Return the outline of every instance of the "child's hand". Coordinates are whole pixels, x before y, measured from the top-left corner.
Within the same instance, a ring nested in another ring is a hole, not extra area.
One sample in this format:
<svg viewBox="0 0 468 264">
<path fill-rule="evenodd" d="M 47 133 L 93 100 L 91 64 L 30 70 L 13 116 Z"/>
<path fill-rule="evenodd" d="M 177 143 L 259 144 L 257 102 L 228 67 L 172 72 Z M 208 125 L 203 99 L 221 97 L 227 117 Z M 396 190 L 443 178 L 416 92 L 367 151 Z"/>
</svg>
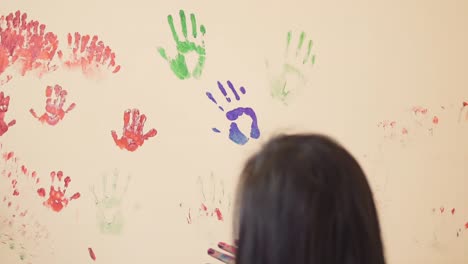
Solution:
<svg viewBox="0 0 468 264">
<path fill-rule="evenodd" d="M 211 248 L 208 250 L 208 254 L 214 258 L 215 258 L 227 264 L 234 264 L 235 262 L 235 256 L 237 248 L 237 244 L 236 242 L 236 246 L 229 245 L 223 242 L 217 243 L 219 248 L 231 254 L 232 254 L 232 256 L 227 254 L 225 254 Z"/>
</svg>

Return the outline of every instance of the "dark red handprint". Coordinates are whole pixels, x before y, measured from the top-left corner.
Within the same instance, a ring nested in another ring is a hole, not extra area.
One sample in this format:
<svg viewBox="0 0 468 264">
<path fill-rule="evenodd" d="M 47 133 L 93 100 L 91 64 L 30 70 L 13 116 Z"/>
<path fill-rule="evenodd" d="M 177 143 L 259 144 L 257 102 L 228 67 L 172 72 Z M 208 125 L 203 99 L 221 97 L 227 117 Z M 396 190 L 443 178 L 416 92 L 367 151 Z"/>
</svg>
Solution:
<svg viewBox="0 0 468 264">
<path fill-rule="evenodd" d="M 143 131 L 146 120 L 146 116 L 143 114 L 140 115 L 139 109 L 135 109 L 131 110 L 129 109 L 124 112 L 124 124 L 122 137 L 119 139 L 115 131 L 111 131 L 112 136 L 116 145 L 122 149 L 126 148 L 125 149 L 132 152 L 139 148 L 147 140 L 151 137 L 156 136 L 158 130 L 152 129 L 144 134 Z M 130 122 L 130 117 L 132 114 L 132 119 Z"/>
<path fill-rule="evenodd" d="M 3 92 L 0 92 L 0 136 L 1 136 L 7 132 L 9 128 L 10 127 L 16 124 L 16 120 L 12 120 L 7 123 L 5 120 L 5 116 L 8 110 L 9 106 L 10 97 L 8 96 L 5 97 Z"/>
<path fill-rule="evenodd" d="M 27 21 L 27 14 L 17 11 L 6 16 L 0 16 L 0 45 L 5 50 L 8 57 L 8 65 L 12 65 L 16 63 L 20 65 L 20 74 L 24 76 L 26 72 L 34 70 L 39 70 L 39 76 L 48 71 L 55 70 L 56 66 L 51 66 L 50 63 L 54 57 L 58 46 L 58 41 L 57 37 L 54 33 L 45 31 L 46 27 L 45 25 L 33 20 Z M 1 62 L 0 73 L 6 69 L 5 62 L 4 51 L 0 57 Z"/>
<path fill-rule="evenodd" d="M 52 171 L 50 174 L 51 180 L 51 184 L 49 194 L 49 196 L 47 200 L 43 202 L 44 206 L 51 208 L 54 212 L 59 212 L 68 205 L 68 203 L 72 200 L 78 199 L 80 197 L 80 193 L 78 192 L 69 197 L 65 196 L 68 187 L 71 181 L 71 177 L 67 176 L 63 179 L 63 171 Z M 46 190 L 43 188 L 41 188 L 36 191 L 40 197 L 46 197 Z M 53 185 L 56 180 L 57 177 L 57 181 L 62 187 L 58 186 L 57 189 Z"/>
<path fill-rule="evenodd" d="M 120 65 L 117 65 L 115 61 L 115 54 L 110 47 L 105 45 L 102 40 L 98 40 L 98 36 L 82 35 L 80 33 L 76 32 L 73 37 L 71 33 L 68 34 L 68 53 L 65 57 L 62 51 L 57 52 L 59 57 L 65 66 L 72 69 L 81 68 L 83 74 L 88 76 L 100 73 L 101 68 L 109 69 L 112 73 L 117 73 L 120 69 Z"/>
<path fill-rule="evenodd" d="M 55 85 L 54 87 L 50 86 L 47 86 L 46 91 L 46 98 L 47 96 L 46 102 L 45 113 L 39 117 L 36 113 L 31 107 L 30 113 L 42 123 L 46 123 L 53 126 L 60 122 L 68 112 L 74 109 L 75 103 L 70 104 L 66 110 L 63 109 L 64 105 L 66 101 L 67 91 L 59 85 Z"/>
</svg>

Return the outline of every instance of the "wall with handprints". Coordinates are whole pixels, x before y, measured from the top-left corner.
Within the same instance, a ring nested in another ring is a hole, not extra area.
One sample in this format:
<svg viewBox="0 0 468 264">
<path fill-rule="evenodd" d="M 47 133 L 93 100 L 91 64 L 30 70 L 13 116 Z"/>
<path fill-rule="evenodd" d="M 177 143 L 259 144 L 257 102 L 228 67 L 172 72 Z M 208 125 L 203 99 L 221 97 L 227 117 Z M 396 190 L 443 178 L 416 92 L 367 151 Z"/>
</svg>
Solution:
<svg viewBox="0 0 468 264">
<path fill-rule="evenodd" d="M 303 132 L 326 133 L 336 138 L 352 151 L 367 172 L 379 210 L 389 263 L 466 263 L 468 239 L 467 171 L 468 117 L 467 45 L 468 3 L 453 1 L 399 1 L 377 2 L 369 0 L 343 1 L 212 1 L 108 1 L 6 0 L 1 3 L 0 18 L 0 258 L 6 263 L 130 263 L 136 260 L 147 263 L 190 263 L 211 261 L 205 250 L 218 242 L 232 240 L 237 180 L 245 160 L 272 136 L 282 133 Z"/>
</svg>

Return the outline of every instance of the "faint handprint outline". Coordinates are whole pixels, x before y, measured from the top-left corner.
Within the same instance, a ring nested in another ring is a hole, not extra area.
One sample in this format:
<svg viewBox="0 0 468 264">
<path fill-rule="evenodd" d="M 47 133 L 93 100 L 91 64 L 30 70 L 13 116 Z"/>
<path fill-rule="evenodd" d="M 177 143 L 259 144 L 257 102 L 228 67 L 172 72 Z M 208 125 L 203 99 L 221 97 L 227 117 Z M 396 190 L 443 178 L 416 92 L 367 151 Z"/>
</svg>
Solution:
<svg viewBox="0 0 468 264">
<path fill-rule="evenodd" d="M 70 201 L 80 198 L 81 194 L 78 192 L 70 196 L 65 196 L 68 188 L 71 181 L 71 177 L 69 176 L 64 177 L 63 171 L 50 171 L 51 184 L 49 192 L 49 197 L 43 203 L 44 206 L 51 209 L 56 212 L 59 212 L 66 207 Z M 39 188 L 36 193 L 41 197 L 46 197 L 46 192 L 45 188 Z M 54 184 L 58 184 L 55 187 Z"/>
<path fill-rule="evenodd" d="M 109 184 L 107 175 L 102 175 L 102 196 L 99 196 L 94 185 L 89 188 L 94 197 L 97 211 L 97 221 L 99 229 L 103 234 L 112 234 L 116 235 L 121 233 L 123 231 L 124 223 L 124 216 L 122 210 L 122 205 L 123 199 L 127 191 L 129 183 L 131 179 L 130 175 L 127 177 L 122 190 L 118 191 L 119 187 L 119 171 L 114 170 L 111 181 Z M 107 190 L 110 189 L 110 192 Z"/>
<path fill-rule="evenodd" d="M 78 31 L 73 34 L 68 33 L 67 37 L 69 54 L 65 58 L 62 50 L 58 51 L 58 56 L 64 66 L 71 69 L 76 68 L 80 68 L 83 74 L 89 76 L 93 74 L 99 73 L 102 67 L 109 69 L 112 73 L 116 73 L 120 71 L 121 66 L 117 64 L 115 60 L 116 56 L 110 47 L 104 44 L 104 42 L 96 35 L 92 36 L 88 35 L 81 35 Z"/>
<path fill-rule="evenodd" d="M 125 149 L 132 152 L 136 150 L 143 145 L 146 140 L 157 135 L 157 130 L 154 128 L 145 133 L 143 133 L 144 126 L 146 121 L 146 114 L 141 114 L 140 116 L 140 111 L 135 108 L 131 110 L 127 109 L 124 113 L 124 122 L 122 136 L 118 138 L 116 131 L 112 130 L 111 133 L 113 139 L 116 145 L 121 149 Z M 130 117 L 132 114 L 132 119 L 130 123 Z"/>
<path fill-rule="evenodd" d="M 6 133 L 9 129 L 11 127 L 16 124 L 16 120 L 14 119 L 10 121 L 7 123 L 5 120 L 5 116 L 9 109 L 10 98 L 9 96 L 5 96 L 3 91 L 0 91 L 0 136 L 1 136 Z"/>
<path fill-rule="evenodd" d="M 38 119 L 42 123 L 46 123 L 52 126 L 54 126 L 60 122 L 65 116 L 69 112 L 75 108 L 76 104 L 74 103 L 70 104 L 66 110 L 63 109 L 66 99 L 68 92 L 59 85 L 55 85 L 54 87 L 50 86 L 46 86 L 46 92 L 45 94 L 47 98 L 46 101 L 45 112 L 39 117 L 33 108 L 30 109 L 30 112 L 34 118 Z"/>
<path fill-rule="evenodd" d="M 239 128 L 236 122 L 238 118 L 245 114 L 247 116 L 251 118 L 250 134 L 250 138 L 257 139 L 260 137 L 260 130 L 259 130 L 257 117 L 255 111 L 250 107 L 238 107 L 233 109 L 226 112 L 226 118 L 231 122 L 229 132 L 229 139 L 235 143 L 240 145 L 244 145 L 250 140 Z M 218 88 L 228 104 L 232 102 L 231 98 L 228 94 L 222 83 L 217 81 Z M 242 99 L 234 86 L 231 81 L 227 80 L 227 84 L 233 94 L 236 101 L 238 102 Z M 225 113 L 225 109 L 220 105 L 218 103 L 212 93 L 206 91 L 206 96 L 215 104 L 217 105 L 219 110 Z M 246 95 L 246 90 L 242 85 L 239 89 L 242 95 Z M 213 132 L 218 133 L 222 131 L 217 128 L 212 128 Z"/>
<path fill-rule="evenodd" d="M 304 73 L 306 65 L 313 66 L 315 63 L 315 54 L 312 54 L 313 41 L 309 38 L 307 46 L 303 48 L 306 37 L 306 34 L 303 30 L 299 36 L 297 46 L 295 50 L 291 48 L 292 30 L 287 33 L 285 54 L 283 63 L 279 73 L 270 73 L 274 76 L 270 80 L 270 94 L 274 99 L 278 100 L 287 105 L 289 97 L 295 92 L 294 89 L 299 89 L 307 83 L 306 77 Z M 296 84 L 301 87 L 288 87 L 288 78 L 293 77 L 298 78 L 299 84 Z M 271 70 L 270 64 L 267 60 L 267 68 Z"/>
<path fill-rule="evenodd" d="M 173 73 L 181 80 L 193 77 L 198 80 L 201 77 L 205 62 L 206 51 L 203 37 L 206 33 L 206 29 L 204 25 L 200 25 L 199 29 L 197 27 L 197 22 L 194 13 L 190 14 L 190 18 L 192 27 L 192 34 L 193 40 L 189 40 L 188 36 L 186 16 L 184 11 L 180 9 L 179 13 L 184 40 L 180 40 L 179 36 L 176 31 L 174 25 L 173 16 L 169 15 L 167 19 L 170 27 L 175 44 L 176 44 L 177 54 L 174 59 L 168 56 L 165 49 L 161 47 L 158 47 L 158 51 L 161 57 L 168 62 Z M 199 56 L 195 67 L 192 72 L 189 72 L 185 56 L 190 52 L 194 52 Z M 198 35 L 198 31 L 200 29 L 201 36 Z M 196 43 L 197 40 L 201 41 L 201 44 Z"/>
<path fill-rule="evenodd" d="M 199 189 L 199 197 L 190 199 L 197 202 L 188 208 L 186 219 L 188 224 L 192 224 L 197 221 L 203 218 L 208 219 L 213 219 L 220 222 L 224 222 L 226 214 L 231 212 L 232 206 L 232 197 L 231 193 L 227 193 L 225 189 L 225 184 L 223 180 L 218 178 L 211 171 L 209 177 L 203 177 L 201 176 L 197 177 L 196 184 Z"/>
</svg>

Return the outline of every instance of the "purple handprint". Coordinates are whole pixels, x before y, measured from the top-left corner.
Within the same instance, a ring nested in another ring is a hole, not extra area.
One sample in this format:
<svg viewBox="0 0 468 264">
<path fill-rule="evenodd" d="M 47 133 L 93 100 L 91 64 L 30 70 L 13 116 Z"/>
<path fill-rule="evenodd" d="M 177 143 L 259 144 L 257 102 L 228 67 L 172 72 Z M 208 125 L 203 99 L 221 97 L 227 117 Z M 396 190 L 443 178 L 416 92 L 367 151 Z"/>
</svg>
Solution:
<svg viewBox="0 0 468 264">
<path fill-rule="evenodd" d="M 243 145 L 247 143 L 249 139 L 239 128 L 235 121 L 244 114 L 250 117 L 252 121 L 250 128 L 250 138 L 258 139 L 260 136 L 260 131 L 258 127 L 258 123 L 257 118 L 255 112 L 252 108 L 248 107 L 238 107 L 227 112 L 226 113 L 226 118 L 231 122 L 229 132 L 229 136 L 230 140 L 240 145 Z M 227 103 L 231 103 L 232 99 L 228 95 L 226 90 L 222 84 L 218 80 L 217 84 L 220 91 L 226 99 Z M 240 101 L 240 96 L 239 94 L 231 82 L 227 80 L 227 84 L 235 98 L 236 101 Z M 207 97 L 214 103 L 216 104 L 221 111 L 225 112 L 224 108 L 218 104 L 215 98 L 210 92 L 206 92 Z M 238 89 L 242 94 L 246 94 L 246 89 L 242 86 Z M 216 128 L 212 128 L 214 132 L 218 133 L 222 132 Z"/>
</svg>

